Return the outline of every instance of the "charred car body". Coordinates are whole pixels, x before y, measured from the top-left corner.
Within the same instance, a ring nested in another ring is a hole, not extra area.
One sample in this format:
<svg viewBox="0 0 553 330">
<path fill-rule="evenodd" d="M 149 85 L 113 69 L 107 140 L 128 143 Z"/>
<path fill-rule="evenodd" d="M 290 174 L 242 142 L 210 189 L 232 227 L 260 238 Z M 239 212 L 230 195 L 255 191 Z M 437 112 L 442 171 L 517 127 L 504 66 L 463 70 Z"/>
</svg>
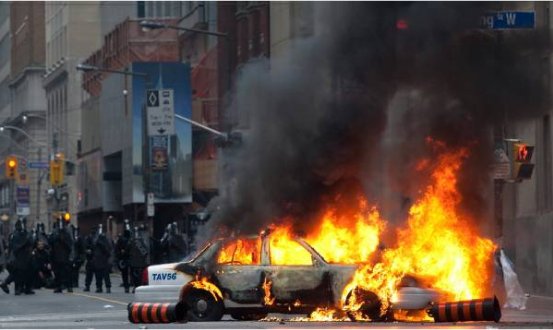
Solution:
<svg viewBox="0 0 553 330">
<path fill-rule="evenodd" d="M 359 265 L 339 264 L 329 263 L 305 241 L 300 238 L 295 238 L 287 243 L 292 245 L 295 262 L 283 264 L 278 255 L 278 247 L 274 246 L 268 234 L 257 237 L 217 239 L 208 244 L 191 260 L 175 263 L 150 266 L 147 270 L 148 285 L 137 287 L 135 294 L 135 302 L 180 302 L 186 306 L 187 319 L 191 321 L 217 321 L 226 313 L 239 320 L 250 320 L 261 319 L 269 313 L 307 314 L 321 307 L 340 309 L 351 295 L 347 295 L 346 301 L 341 301 L 344 289 L 353 277 Z M 405 287 L 399 289 L 391 309 L 416 310 L 424 309 L 437 299 L 437 293 L 432 290 L 416 287 Z M 373 292 L 362 292 L 365 302 L 361 309 L 365 317 L 375 320 L 381 317 L 381 302 Z"/>
</svg>

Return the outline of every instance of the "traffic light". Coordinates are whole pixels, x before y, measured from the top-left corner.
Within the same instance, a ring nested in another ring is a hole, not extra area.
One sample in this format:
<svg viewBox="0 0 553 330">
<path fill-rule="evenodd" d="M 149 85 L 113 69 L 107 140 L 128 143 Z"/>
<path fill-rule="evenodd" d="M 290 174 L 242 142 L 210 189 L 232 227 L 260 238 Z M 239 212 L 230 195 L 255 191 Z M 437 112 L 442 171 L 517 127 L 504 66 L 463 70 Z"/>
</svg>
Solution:
<svg viewBox="0 0 553 330">
<path fill-rule="evenodd" d="M 69 212 L 65 212 L 63 215 L 63 220 L 66 222 L 70 222 L 71 218 L 71 214 Z"/>
<path fill-rule="evenodd" d="M 14 156 L 8 156 L 5 161 L 5 163 L 6 169 L 5 167 L 6 174 L 6 178 L 11 179 L 16 179 L 18 176 L 18 162 L 16 157 Z"/>
<path fill-rule="evenodd" d="M 58 186 L 63 183 L 64 177 L 64 155 L 60 153 L 59 153 L 55 155 L 54 159 L 50 161 L 50 182 L 52 186 Z"/>
<path fill-rule="evenodd" d="M 516 180 L 526 179 L 530 179 L 532 175 L 533 171 L 535 165 L 530 162 L 533 155 L 534 147 L 521 142 L 513 142 L 512 157 L 512 178 Z"/>
</svg>

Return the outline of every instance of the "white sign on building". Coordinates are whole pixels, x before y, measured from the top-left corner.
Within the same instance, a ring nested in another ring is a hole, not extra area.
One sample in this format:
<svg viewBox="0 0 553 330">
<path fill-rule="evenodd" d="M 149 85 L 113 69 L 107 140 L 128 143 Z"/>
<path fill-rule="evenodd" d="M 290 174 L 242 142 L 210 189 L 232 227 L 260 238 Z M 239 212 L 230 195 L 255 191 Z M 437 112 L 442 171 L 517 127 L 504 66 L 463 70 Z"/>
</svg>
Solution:
<svg viewBox="0 0 553 330">
<path fill-rule="evenodd" d="M 161 89 L 159 90 L 146 90 L 147 116 L 147 130 L 148 136 L 175 135 L 174 114 L 174 91 L 171 89 Z"/>
<path fill-rule="evenodd" d="M 153 217 L 155 214 L 154 198 L 154 194 L 152 193 L 148 193 L 147 196 L 147 216 L 149 217 Z"/>
</svg>

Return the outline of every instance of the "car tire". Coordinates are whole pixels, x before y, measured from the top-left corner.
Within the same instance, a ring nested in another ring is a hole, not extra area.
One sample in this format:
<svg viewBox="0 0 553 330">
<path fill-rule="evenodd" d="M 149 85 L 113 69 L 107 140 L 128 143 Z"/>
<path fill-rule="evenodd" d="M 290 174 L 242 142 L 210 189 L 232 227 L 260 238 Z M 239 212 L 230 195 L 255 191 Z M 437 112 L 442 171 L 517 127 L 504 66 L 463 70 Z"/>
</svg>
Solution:
<svg viewBox="0 0 553 330">
<path fill-rule="evenodd" d="M 189 292 L 184 299 L 187 310 L 187 320 L 193 322 L 216 321 L 220 321 L 224 313 L 224 306 L 222 300 L 216 300 L 211 293 L 205 290 L 200 290 L 196 289 Z"/>
<path fill-rule="evenodd" d="M 264 318 L 269 314 L 265 312 L 253 313 L 249 313 L 235 312 L 230 314 L 233 319 L 241 321 L 258 321 Z"/>
<path fill-rule="evenodd" d="M 372 321 L 381 321 L 383 318 L 381 310 L 382 304 L 380 299 L 374 292 L 366 290 L 359 288 L 354 288 L 348 295 L 346 299 L 346 306 L 349 305 L 350 301 L 354 292 L 356 296 L 360 297 L 363 302 L 358 310 L 354 312 L 352 311 L 345 311 L 351 321 L 359 321 L 369 319 Z"/>
</svg>

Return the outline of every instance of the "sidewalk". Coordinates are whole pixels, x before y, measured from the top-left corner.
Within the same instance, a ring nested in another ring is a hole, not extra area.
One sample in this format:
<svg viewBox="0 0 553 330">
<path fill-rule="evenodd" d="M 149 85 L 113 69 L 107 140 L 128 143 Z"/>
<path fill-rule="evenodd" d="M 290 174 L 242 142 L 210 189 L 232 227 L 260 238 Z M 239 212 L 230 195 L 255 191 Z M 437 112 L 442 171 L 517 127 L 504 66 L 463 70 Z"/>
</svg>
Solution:
<svg viewBox="0 0 553 330">
<path fill-rule="evenodd" d="M 531 295 L 528 299 L 526 307 L 526 310 L 518 310 L 502 308 L 502 322 L 546 322 L 553 323 L 553 297 Z"/>
</svg>

